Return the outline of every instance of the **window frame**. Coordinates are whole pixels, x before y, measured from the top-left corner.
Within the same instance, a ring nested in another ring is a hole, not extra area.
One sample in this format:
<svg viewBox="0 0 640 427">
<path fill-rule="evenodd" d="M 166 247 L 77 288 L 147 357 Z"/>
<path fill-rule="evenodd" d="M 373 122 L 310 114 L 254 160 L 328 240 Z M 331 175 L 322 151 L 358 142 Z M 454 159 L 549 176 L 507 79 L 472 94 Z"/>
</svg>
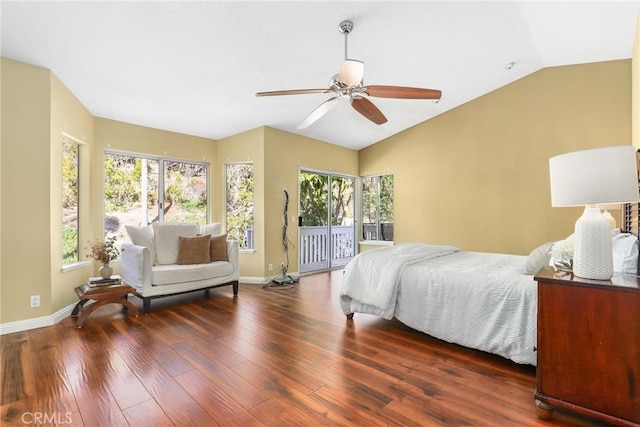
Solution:
<svg viewBox="0 0 640 427">
<path fill-rule="evenodd" d="M 164 221 L 165 191 L 165 162 L 173 162 L 186 163 L 204 166 L 206 169 L 206 206 L 204 218 L 204 223 L 209 222 L 211 207 L 211 185 L 210 181 L 211 171 L 211 164 L 207 162 L 188 159 L 177 158 L 134 152 L 106 149 L 103 153 L 103 166 L 102 170 L 103 178 L 103 184 L 102 188 L 104 204 L 102 209 L 103 219 L 103 228 L 108 213 L 106 211 L 106 196 L 105 192 L 106 176 L 105 165 L 107 155 L 127 157 L 138 159 L 143 159 L 157 162 L 158 166 L 158 176 L 157 199 L 156 205 L 158 210 L 158 222 Z M 123 241 L 119 239 L 117 244 L 120 245 L 128 240 Z M 149 222 L 147 217 L 147 224 L 142 225 L 149 225 L 153 222 Z M 133 224 L 122 224 L 122 227 Z M 107 231 L 106 228 L 104 231 L 106 236 Z M 124 236 L 128 237 L 125 231 Z"/>
<path fill-rule="evenodd" d="M 227 201 L 229 195 L 228 190 L 229 190 L 228 181 L 228 170 L 229 166 L 242 165 L 250 165 L 252 169 L 253 188 L 251 197 L 254 209 L 255 209 L 255 166 L 254 161 L 245 161 L 241 162 L 228 162 L 224 164 L 224 181 L 225 221 L 227 234 L 229 231 L 229 219 L 228 215 L 229 213 Z M 247 242 L 247 247 L 244 249 L 239 241 L 239 251 L 243 253 L 251 253 L 255 252 L 255 210 L 254 211 L 252 228 L 253 232 L 251 236 L 251 242 Z"/>
<path fill-rule="evenodd" d="M 61 207 L 62 211 L 61 236 L 61 259 L 62 271 L 70 270 L 78 267 L 84 264 L 81 258 L 80 233 L 81 217 L 81 183 L 80 179 L 81 163 L 81 146 L 85 145 L 85 142 L 63 131 L 61 141 L 61 176 L 60 174 L 62 192 Z M 65 262 L 65 251 L 64 236 L 65 232 L 64 219 L 64 209 L 65 204 L 64 200 L 65 192 L 65 169 L 64 165 L 65 157 L 65 144 L 70 144 L 76 147 L 75 172 L 76 198 L 75 202 L 76 206 L 76 225 L 75 260 L 69 262 Z"/>
<path fill-rule="evenodd" d="M 386 240 L 382 231 L 381 212 L 382 178 L 386 176 L 392 176 L 392 207 L 391 212 L 393 216 L 393 225 L 395 221 L 394 208 L 395 178 L 393 173 L 386 173 L 384 174 L 378 174 L 362 176 L 360 178 L 360 218 L 360 235 L 362 239 L 359 243 L 373 245 L 393 245 L 394 243 L 393 239 Z M 365 183 L 365 179 L 370 179 L 374 177 L 376 184 L 375 195 L 376 199 L 376 203 L 375 223 L 367 222 L 367 224 L 375 224 L 376 233 L 374 238 L 376 239 L 366 238 L 364 234 L 365 221 L 364 214 L 364 210 L 367 206 L 364 199 L 365 195 L 364 187 Z"/>
</svg>

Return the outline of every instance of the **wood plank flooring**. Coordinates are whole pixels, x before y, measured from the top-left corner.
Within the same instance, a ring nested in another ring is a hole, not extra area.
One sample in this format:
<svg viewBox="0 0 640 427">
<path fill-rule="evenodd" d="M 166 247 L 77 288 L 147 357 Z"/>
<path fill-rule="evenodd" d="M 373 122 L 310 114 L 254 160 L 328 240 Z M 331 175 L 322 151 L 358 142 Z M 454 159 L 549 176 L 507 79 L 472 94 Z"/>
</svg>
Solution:
<svg viewBox="0 0 640 427">
<path fill-rule="evenodd" d="M 445 343 L 415 331 L 397 321 L 356 314 L 353 321 L 346 320 L 337 303 L 342 274 L 341 270 L 303 277 L 291 290 L 266 290 L 257 285 L 240 285 L 239 297 L 233 298 L 231 287 L 212 290 L 209 299 L 200 292 L 152 302 L 152 313 L 134 318 L 122 313 L 118 304 L 101 307 L 88 318 L 83 329 L 75 328 L 74 319 L 68 318 L 54 326 L 2 336 L 0 423 L 4 426 L 27 425 L 120 426 L 213 426 L 217 425 L 296 426 L 340 425 L 363 426 L 597 426 L 596 422 L 557 411 L 550 423 L 538 420 L 534 411 L 535 368 L 520 366 L 496 356 Z"/>
</svg>

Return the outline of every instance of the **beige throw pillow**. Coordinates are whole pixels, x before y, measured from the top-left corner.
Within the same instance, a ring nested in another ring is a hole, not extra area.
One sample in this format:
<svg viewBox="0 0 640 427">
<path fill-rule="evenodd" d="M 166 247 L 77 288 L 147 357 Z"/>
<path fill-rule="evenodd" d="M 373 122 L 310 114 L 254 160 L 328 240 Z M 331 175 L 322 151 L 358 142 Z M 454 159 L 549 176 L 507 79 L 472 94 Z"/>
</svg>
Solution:
<svg viewBox="0 0 640 427">
<path fill-rule="evenodd" d="M 210 261 L 228 261 L 227 246 L 227 234 L 223 234 L 216 236 L 211 236 L 210 241 Z"/>
<path fill-rule="evenodd" d="M 183 265 L 190 264 L 199 264 L 212 262 L 210 260 L 210 235 L 204 235 L 206 236 L 188 237 L 179 236 L 179 242 L 178 240 L 179 247 L 178 251 L 177 264 Z"/>
</svg>

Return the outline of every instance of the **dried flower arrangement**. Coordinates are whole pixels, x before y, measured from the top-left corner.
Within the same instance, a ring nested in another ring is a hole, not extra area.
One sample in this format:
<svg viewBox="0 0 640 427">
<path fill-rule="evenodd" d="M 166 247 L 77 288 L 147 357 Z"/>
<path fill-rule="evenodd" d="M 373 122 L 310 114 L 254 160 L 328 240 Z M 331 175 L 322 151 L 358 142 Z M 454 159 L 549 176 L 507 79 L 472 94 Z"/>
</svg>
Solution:
<svg viewBox="0 0 640 427">
<path fill-rule="evenodd" d="M 116 235 L 108 238 L 104 241 L 89 242 L 89 248 L 86 248 L 89 250 L 88 257 L 101 262 L 104 264 L 108 264 L 112 260 L 117 258 L 120 253 L 119 249 L 116 245 Z"/>
</svg>

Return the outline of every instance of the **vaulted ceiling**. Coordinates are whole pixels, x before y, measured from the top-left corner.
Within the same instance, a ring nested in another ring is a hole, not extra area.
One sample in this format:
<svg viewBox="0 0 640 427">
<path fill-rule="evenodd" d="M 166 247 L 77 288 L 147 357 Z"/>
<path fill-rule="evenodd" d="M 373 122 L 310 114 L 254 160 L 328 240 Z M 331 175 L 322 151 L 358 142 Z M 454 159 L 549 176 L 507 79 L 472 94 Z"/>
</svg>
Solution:
<svg viewBox="0 0 640 427">
<path fill-rule="evenodd" d="M 495 1 L 385 1 L 323 1 L 99 2 L 1 2 L 1 49 L 4 57 L 51 69 L 95 116 L 214 139 L 219 139 L 261 126 L 268 126 L 354 149 L 361 149 L 543 68 L 563 65 L 631 58 L 640 0 L 628 1 Z M 305 130 L 296 129 L 300 122 L 331 95 L 323 93 L 272 97 L 256 97 L 255 92 L 307 88 L 327 88 L 345 59 L 345 40 L 337 25 L 347 18 L 355 24 L 348 38 L 348 57 L 364 61 L 364 83 L 441 89 L 441 101 L 368 98 L 389 118 L 386 124 L 376 125 L 351 108 L 348 99 L 343 99 L 327 114 Z"/>
</svg>

